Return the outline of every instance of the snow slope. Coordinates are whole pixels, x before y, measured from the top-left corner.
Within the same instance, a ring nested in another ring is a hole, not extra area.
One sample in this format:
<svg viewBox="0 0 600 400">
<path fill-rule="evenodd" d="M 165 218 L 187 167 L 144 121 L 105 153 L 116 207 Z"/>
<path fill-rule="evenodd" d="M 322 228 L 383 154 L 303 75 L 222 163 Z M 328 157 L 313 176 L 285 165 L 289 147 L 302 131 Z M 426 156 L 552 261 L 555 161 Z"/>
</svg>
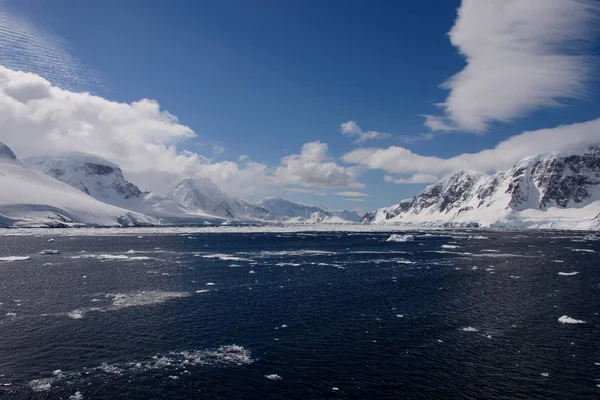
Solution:
<svg viewBox="0 0 600 400">
<path fill-rule="evenodd" d="M 462 171 L 427 187 L 413 198 L 404 200 L 396 205 L 368 213 L 363 218 L 362 223 L 377 223 L 406 224 L 426 226 L 468 226 L 569 229 L 600 229 L 600 145 L 594 145 L 579 154 L 543 154 L 521 160 L 508 170 L 498 172 L 492 176 L 470 171 Z"/>
<path fill-rule="evenodd" d="M 155 223 L 153 219 L 141 214 L 103 203 L 80 191 L 41 172 L 31 168 L 18 160 L 9 147 L 0 142 L 0 209 L 0 226 L 74 226 L 81 225 L 104 226 L 126 226 L 149 225 Z"/>
</svg>

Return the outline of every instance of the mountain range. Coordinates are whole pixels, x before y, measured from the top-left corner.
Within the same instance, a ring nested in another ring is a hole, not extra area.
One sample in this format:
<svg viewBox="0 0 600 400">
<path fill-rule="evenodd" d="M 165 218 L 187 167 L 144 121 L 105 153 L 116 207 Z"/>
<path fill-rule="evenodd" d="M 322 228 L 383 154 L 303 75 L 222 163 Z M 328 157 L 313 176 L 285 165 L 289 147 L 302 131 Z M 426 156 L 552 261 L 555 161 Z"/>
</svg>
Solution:
<svg viewBox="0 0 600 400">
<path fill-rule="evenodd" d="M 550 153 L 528 157 L 514 164 L 510 169 L 489 175 L 471 171 L 460 171 L 427 187 L 412 198 L 403 200 L 394 205 L 366 213 L 361 219 L 355 211 L 332 211 L 322 207 L 303 204 L 278 197 L 271 197 L 255 203 L 243 199 L 230 197 L 219 189 L 210 179 L 187 178 L 181 180 L 164 196 L 144 191 L 126 179 L 118 165 L 96 156 L 80 153 L 72 153 L 49 157 L 35 157 L 20 161 L 8 146 L 0 142 L 0 226 L 50 226 L 125 226 L 247 224 L 284 223 L 354 223 L 411 226 L 585 229 L 600 230 L 600 145 L 593 145 L 580 152 L 569 154 Z"/>
<path fill-rule="evenodd" d="M 520 160 L 512 168 L 489 175 L 470 171 L 461 171 L 426 188 L 412 198 L 401 201 L 397 204 L 365 214 L 362 219 L 362 223 L 412 225 L 421 226 L 470 227 L 550 228 L 563 229 L 600 229 L 600 145 L 593 145 L 575 154 L 562 154 L 556 153 L 542 154 Z"/>
<path fill-rule="evenodd" d="M 51 226 L 139 226 L 162 225 L 197 225 L 231 223 L 344 223 L 359 222 L 360 216 L 354 211 L 331 211 L 322 207 L 307 205 L 276 197 L 265 199 L 258 203 L 253 203 L 243 199 L 231 198 L 224 193 L 209 179 L 182 179 L 164 196 L 143 191 L 125 178 L 119 166 L 99 157 L 81 153 L 72 153 L 49 157 L 35 157 L 20 161 L 9 147 L 0 142 L 0 226 Z"/>
</svg>

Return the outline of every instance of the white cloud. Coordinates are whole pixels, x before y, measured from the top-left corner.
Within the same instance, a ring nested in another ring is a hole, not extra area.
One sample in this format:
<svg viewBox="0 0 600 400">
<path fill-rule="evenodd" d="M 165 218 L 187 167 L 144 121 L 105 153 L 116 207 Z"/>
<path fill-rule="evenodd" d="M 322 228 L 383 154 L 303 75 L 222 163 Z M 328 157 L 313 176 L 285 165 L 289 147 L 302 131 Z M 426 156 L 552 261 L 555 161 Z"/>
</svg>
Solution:
<svg viewBox="0 0 600 400">
<path fill-rule="evenodd" d="M 266 175 L 267 166 L 247 160 L 242 167 L 236 162 L 226 161 L 215 163 L 192 152 L 176 150 L 176 141 L 194 137 L 195 133 L 188 127 L 181 124 L 175 116 L 161 109 L 156 101 L 145 99 L 129 104 L 113 102 L 87 93 L 75 93 L 53 86 L 45 79 L 35 74 L 15 71 L 0 66 L 0 138 L 15 150 L 20 157 L 57 154 L 62 152 L 77 151 L 99 155 L 121 166 L 125 173 L 145 190 L 165 192 L 179 179 L 187 176 L 210 177 L 227 191 L 238 194 L 246 193 L 270 183 L 271 178 Z"/>
<path fill-rule="evenodd" d="M 336 192 L 335 195 L 346 197 L 367 197 L 370 195 L 361 192 L 353 191 L 345 191 L 341 192 Z"/>
<path fill-rule="evenodd" d="M 213 156 L 217 156 L 221 154 L 225 151 L 225 149 L 224 147 L 217 144 L 215 145 L 214 145 L 212 150 Z"/>
<path fill-rule="evenodd" d="M 393 176 L 389 175 L 384 175 L 384 180 L 387 182 L 399 184 L 420 184 L 433 183 L 439 181 L 439 176 L 431 174 L 423 173 L 416 173 L 407 177 L 403 177 L 397 178 Z"/>
<path fill-rule="evenodd" d="M 374 131 L 369 131 L 365 132 L 357 125 L 355 121 L 348 121 L 340 125 L 341 132 L 345 135 L 351 137 L 355 137 L 355 143 L 362 143 L 368 140 L 378 140 L 387 139 L 391 138 L 391 134 Z"/>
<path fill-rule="evenodd" d="M 321 196 L 326 196 L 326 193 L 324 192 L 311 190 L 311 189 L 291 188 L 284 188 L 285 191 L 296 193 L 300 193 L 311 194 Z"/>
<path fill-rule="evenodd" d="M 69 44 L 62 38 L 41 29 L 39 23 L 31 22 L 24 17 L 8 10 L 4 2 L 0 1 L 0 59 L 3 65 L 11 69 L 32 72 L 44 77 L 62 87 L 73 90 L 83 90 L 101 84 L 99 74 L 73 55 L 69 48 Z"/>
<path fill-rule="evenodd" d="M 307 187 L 319 187 L 338 188 L 346 187 L 359 188 L 365 186 L 356 180 L 358 170 L 354 167 L 345 167 L 338 164 L 328 155 L 328 144 L 317 141 L 304 144 L 300 154 L 291 155 L 282 158 L 281 164 L 275 171 L 274 177 L 276 182 L 280 184 L 292 184 Z"/>
<path fill-rule="evenodd" d="M 446 115 L 442 117 L 426 116 L 425 124 L 435 130 L 444 130 L 457 126 L 467 131 L 484 132 L 493 121 L 509 122 L 539 108 L 560 105 L 563 99 L 582 99 L 588 95 L 588 85 L 597 72 L 598 59 L 585 55 L 589 44 L 593 44 L 600 6 L 597 1 L 588 0 L 463 0 L 458 12 L 458 17 L 449 34 L 451 43 L 465 56 L 467 64 L 464 69 L 446 81 L 442 86 L 451 91 L 442 105 Z"/>
<path fill-rule="evenodd" d="M 421 133 L 417 135 L 411 135 L 413 136 L 405 135 L 400 137 L 400 139 L 404 142 L 409 144 L 412 143 L 422 141 L 426 141 L 434 139 L 437 135 L 431 132 L 427 132 L 429 133 Z"/>
<path fill-rule="evenodd" d="M 483 172 L 489 172 L 509 168 L 518 160 L 535 154 L 555 151 L 564 152 L 580 150 L 587 145 L 600 142 L 600 118 L 586 122 L 568 125 L 562 125 L 554 128 L 523 132 L 499 143 L 496 147 L 475 153 L 467 153 L 448 158 L 441 158 L 433 156 L 422 156 L 402 147 L 392 146 L 384 149 L 380 148 L 360 148 L 343 155 L 342 160 L 348 163 L 361 165 L 370 169 L 380 169 L 389 173 L 405 175 L 399 179 L 389 176 L 385 178 L 387 182 L 404 183 L 428 183 L 459 170 L 473 170 Z"/>
<path fill-rule="evenodd" d="M 318 142 L 307 143 L 303 146 L 301 154 L 284 157 L 275 170 L 262 163 L 254 162 L 247 156 L 242 156 L 236 161 L 213 162 L 207 158 L 186 150 L 181 151 L 176 148 L 177 142 L 197 136 L 191 129 L 180 123 L 175 116 L 161 109 L 157 101 L 146 99 L 131 103 L 119 103 L 86 93 L 76 93 L 55 86 L 36 74 L 16 71 L 0 66 L 0 139 L 8 144 L 21 157 L 56 154 L 73 151 L 89 153 L 103 157 L 120 166 L 128 178 L 145 190 L 165 193 L 182 177 L 209 177 L 226 192 L 233 195 L 249 194 L 267 186 L 292 184 L 307 187 L 363 187 L 357 180 L 357 168 L 338 165 L 327 153 L 327 144 Z"/>
<path fill-rule="evenodd" d="M 433 131 L 455 131 L 459 129 L 453 126 L 451 121 L 444 117 L 432 115 L 427 115 L 423 114 L 419 115 L 425 118 L 424 125 Z"/>
</svg>

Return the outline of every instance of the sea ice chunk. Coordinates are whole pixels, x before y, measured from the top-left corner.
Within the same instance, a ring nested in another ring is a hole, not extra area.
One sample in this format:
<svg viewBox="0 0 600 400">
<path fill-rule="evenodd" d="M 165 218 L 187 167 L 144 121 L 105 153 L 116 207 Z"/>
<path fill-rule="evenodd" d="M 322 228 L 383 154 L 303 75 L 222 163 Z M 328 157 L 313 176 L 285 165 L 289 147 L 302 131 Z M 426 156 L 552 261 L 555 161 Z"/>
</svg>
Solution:
<svg viewBox="0 0 600 400">
<path fill-rule="evenodd" d="M 584 324 L 585 322 L 585 321 L 572 318 L 566 315 L 562 315 L 558 320 L 559 322 L 567 324 Z"/>
<path fill-rule="evenodd" d="M 409 235 L 391 234 L 386 240 L 386 242 L 411 242 L 415 239 L 413 235 Z"/>
<path fill-rule="evenodd" d="M 45 255 L 53 255 L 60 254 L 60 252 L 59 250 L 55 250 L 48 249 L 40 251 L 40 254 Z"/>
</svg>

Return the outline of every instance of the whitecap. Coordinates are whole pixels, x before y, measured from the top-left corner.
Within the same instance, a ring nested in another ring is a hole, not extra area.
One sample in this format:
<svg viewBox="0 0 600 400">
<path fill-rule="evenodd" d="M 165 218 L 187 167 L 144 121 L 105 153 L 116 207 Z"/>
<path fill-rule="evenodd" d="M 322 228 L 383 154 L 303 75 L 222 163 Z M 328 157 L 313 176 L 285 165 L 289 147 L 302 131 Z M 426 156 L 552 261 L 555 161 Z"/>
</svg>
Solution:
<svg viewBox="0 0 600 400">
<path fill-rule="evenodd" d="M 198 257 L 199 256 L 203 258 L 211 259 L 216 258 L 223 261 L 253 261 L 250 259 L 245 258 L 226 254 L 222 254 L 218 253 L 219 254 L 195 254 L 194 256 Z"/>
<path fill-rule="evenodd" d="M 448 249 L 456 249 L 461 247 L 457 245 L 455 245 L 445 244 L 441 246 L 441 248 Z"/>
<path fill-rule="evenodd" d="M 595 252 L 595 251 L 591 249 L 583 249 L 576 248 L 572 249 L 572 251 L 577 252 L 596 253 Z"/>
<path fill-rule="evenodd" d="M 468 326 L 470 327 L 466 327 L 462 328 L 462 331 L 467 332 L 476 332 L 480 331 L 476 328 L 472 327 Z"/>
<path fill-rule="evenodd" d="M 280 380 L 283 378 L 277 374 L 269 374 L 264 376 L 266 377 L 264 378 L 271 380 Z"/>
<path fill-rule="evenodd" d="M 572 271 L 574 272 L 558 272 L 558 275 L 565 276 L 573 276 L 578 274 L 580 272 L 576 271 Z"/>
<path fill-rule="evenodd" d="M 41 256 L 42 255 L 55 255 L 60 254 L 60 252 L 59 250 L 55 250 L 48 249 L 40 251 Z"/>
</svg>

